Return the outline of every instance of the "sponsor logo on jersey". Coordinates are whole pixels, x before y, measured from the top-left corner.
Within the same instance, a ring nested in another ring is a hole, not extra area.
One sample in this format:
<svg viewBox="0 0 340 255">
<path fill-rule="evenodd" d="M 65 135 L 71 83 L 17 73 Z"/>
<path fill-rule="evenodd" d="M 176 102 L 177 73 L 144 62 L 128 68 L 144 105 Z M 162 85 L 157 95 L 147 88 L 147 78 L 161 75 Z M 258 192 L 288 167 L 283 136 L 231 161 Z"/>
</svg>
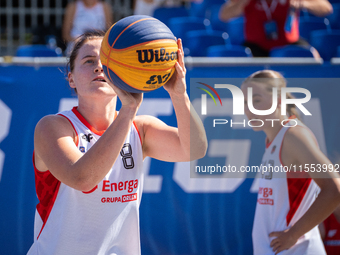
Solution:
<svg viewBox="0 0 340 255">
<path fill-rule="evenodd" d="M 273 199 L 265 198 L 259 198 L 258 200 L 259 204 L 266 205 L 274 205 L 274 201 Z"/>
<path fill-rule="evenodd" d="M 102 197 L 101 202 L 104 203 L 115 203 L 119 202 L 123 203 L 127 202 L 136 201 L 137 199 L 137 193 L 132 193 L 134 194 L 130 194 L 124 195 L 120 197 Z"/>
<path fill-rule="evenodd" d="M 102 191 L 105 192 L 111 192 L 127 190 L 128 193 L 132 193 L 131 192 L 138 187 L 138 179 L 134 179 L 136 180 L 128 180 L 123 182 L 113 183 L 112 183 L 108 180 L 103 180 Z"/>
<path fill-rule="evenodd" d="M 135 201 L 137 200 L 137 193 L 132 193 L 134 190 L 138 188 L 138 179 L 134 179 L 136 180 L 128 180 L 123 182 L 113 183 L 115 182 L 111 183 L 108 179 L 103 181 L 102 191 L 105 192 L 127 191 L 130 194 L 126 194 L 119 197 L 102 197 L 101 200 L 102 203 L 111 203 L 122 202 L 120 203 Z"/>
<path fill-rule="evenodd" d="M 85 153 L 85 147 L 84 146 L 80 146 L 79 149 L 82 153 Z"/>
<path fill-rule="evenodd" d="M 122 191 L 126 190 L 129 193 L 133 192 L 138 186 L 138 179 L 134 179 L 136 180 L 131 180 L 121 181 L 116 183 L 114 182 L 112 183 L 108 180 L 103 180 L 102 183 L 102 192 L 111 192 Z M 83 193 L 88 194 L 94 192 L 98 187 L 98 185 L 96 185 L 92 190 L 85 192 L 83 190 Z"/>
<path fill-rule="evenodd" d="M 274 146 L 273 147 L 271 151 L 271 155 L 272 154 L 274 153 L 276 149 L 276 145 Z"/>
<path fill-rule="evenodd" d="M 273 194 L 272 188 L 263 188 L 261 187 L 259 188 L 259 192 L 260 196 L 262 193 L 263 197 L 265 197 L 272 196 Z"/>
<path fill-rule="evenodd" d="M 82 137 L 82 139 L 87 140 L 85 141 L 90 142 L 91 140 L 92 138 L 93 140 L 93 135 L 91 134 L 84 134 Z"/>
<path fill-rule="evenodd" d="M 123 195 L 122 198 L 122 202 L 128 202 L 137 200 L 137 193 L 135 193 L 133 194 Z"/>
<path fill-rule="evenodd" d="M 259 204 L 268 205 L 274 205 L 274 200 L 270 198 L 269 197 L 273 195 L 273 191 L 272 188 L 266 188 L 260 187 L 259 190 L 258 194 L 261 196 L 262 194 L 262 198 L 259 198 L 258 201 Z"/>
</svg>

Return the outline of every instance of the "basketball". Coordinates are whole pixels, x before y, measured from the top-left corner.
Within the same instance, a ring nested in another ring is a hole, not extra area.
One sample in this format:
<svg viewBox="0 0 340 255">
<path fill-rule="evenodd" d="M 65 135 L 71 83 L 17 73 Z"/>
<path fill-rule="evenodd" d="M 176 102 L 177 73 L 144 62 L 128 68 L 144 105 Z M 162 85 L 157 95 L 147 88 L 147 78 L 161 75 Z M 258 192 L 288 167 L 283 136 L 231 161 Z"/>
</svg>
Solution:
<svg viewBox="0 0 340 255">
<path fill-rule="evenodd" d="M 171 77 L 175 70 L 174 66 L 177 61 L 177 52 L 178 48 L 176 39 L 170 29 L 162 22 L 152 17 L 143 15 L 133 15 L 122 19 L 112 25 L 106 33 L 101 45 L 100 57 L 106 77 L 116 86 L 128 92 L 139 93 L 152 91 L 164 85 Z"/>
</svg>

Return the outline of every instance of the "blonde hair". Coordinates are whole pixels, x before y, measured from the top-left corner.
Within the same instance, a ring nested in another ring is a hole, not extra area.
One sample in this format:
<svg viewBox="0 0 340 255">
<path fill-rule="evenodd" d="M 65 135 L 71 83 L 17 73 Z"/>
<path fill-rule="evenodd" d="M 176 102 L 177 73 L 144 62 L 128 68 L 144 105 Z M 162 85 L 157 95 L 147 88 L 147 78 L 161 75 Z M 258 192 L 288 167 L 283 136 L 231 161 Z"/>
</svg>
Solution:
<svg viewBox="0 0 340 255">
<path fill-rule="evenodd" d="M 287 87 L 287 83 L 285 79 L 279 72 L 271 70 L 261 70 L 252 74 L 243 81 L 242 85 L 245 84 L 252 82 L 260 83 L 266 85 L 266 89 L 270 92 L 272 92 L 272 88 L 275 87 L 279 89 L 278 92 L 278 96 L 280 99 L 281 95 L 281 88 L 286 87 Z M 299 114 L 297 110 L 295 105 L 291 104 L 287 104 L 287 113 L 288 117 L 292 116 L 296 116 L 299 120 Z M 287 99 L 291 99 L 295 98 L 291 93 L 287 93 L 286 96 Z"/>
</svg>

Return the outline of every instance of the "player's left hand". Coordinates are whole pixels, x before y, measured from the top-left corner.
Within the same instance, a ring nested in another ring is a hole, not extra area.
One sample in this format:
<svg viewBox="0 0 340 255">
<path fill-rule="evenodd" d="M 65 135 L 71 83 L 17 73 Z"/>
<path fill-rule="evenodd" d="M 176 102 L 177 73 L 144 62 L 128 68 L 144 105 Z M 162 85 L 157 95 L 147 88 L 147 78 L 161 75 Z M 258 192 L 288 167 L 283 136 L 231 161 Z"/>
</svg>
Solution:
<svg viewBox="0 0 340 255">
<path fill-rule="evenodd" d="M 167 83 L 163 86 L 165 90 L 167 90 L 170 95 L 179 96 L 181 96 L 186 93 L 186 79 L 185 81 L 186 70 L 184 62 L 184 55 L 181 38 L 177 40 L 178 48 L 178 60 L 175 65 L 175 71 L 174 73 Z"/>
<path fill-rule="evenodd" d="M 289 229 L 283 231 L 271 232 L 269 235 L 269 237 L 276 237 L 271 241 L 270 246 L 275 254 L 277 254 L 284 250 L 286 250 L 290 248 L 297 242 L 297 238 L 295 238 L 289 233 Z"/>
</svg>

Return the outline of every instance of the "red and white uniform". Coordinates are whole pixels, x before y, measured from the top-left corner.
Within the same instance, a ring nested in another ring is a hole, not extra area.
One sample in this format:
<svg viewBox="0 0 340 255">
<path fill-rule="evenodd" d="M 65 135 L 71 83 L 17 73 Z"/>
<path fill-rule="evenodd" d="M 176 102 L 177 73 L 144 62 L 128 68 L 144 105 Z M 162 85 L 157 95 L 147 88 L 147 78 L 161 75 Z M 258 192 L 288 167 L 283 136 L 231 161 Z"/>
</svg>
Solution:
<svg viewBox="0 0 340 255">
<path fill-rule="evenodd" d="M 57 254 L 108 255 L 136 255 L 140 254 L 139 213 L 139 207 L 141 199 L 143 178 L 143 157 L 140 137 L 136 126 L 132 125 L 120 154 L 112 168 L 102 181 L 90 191 L 84 192 L 76 190 L 62 183 L 53 176 L 49 171 L 41 172 L 35 167 L 36 190 L 39 201 L 36 210 L 34 236 L 34 243 L 28 253 L 29 255 L 34 254 Z M 81 115 L 74 107 L 72 110 L 59 113 L 70 121 L 73 126 L 78 138 L 77 146 L 81 152 L 86 153 L 104 132 L 97 132 Z"/>
<path fill-rule="evenodd" d="M 287 229 L 294 225 L 305 213 L 313 203 L 319 191 L 317 184 L 310 178 L 289 178 L 290 175 L 281 170 L 277 172 L 265 172 L 259 182 L 259 189 L 252 235 L 253 241 L 254 255 L 274 255 L 269 243 L 275 238 L 269 238 L 269 234 L 274 231 L 282 231 Z M 318 225 L 311 230 L 298 239 L 297 243 L 288 250 L 282 251 L 279 255 L 326 255 L 318 228 Z M 262 165 L 276 167 L 283 166 L 281 158 L 281 150 L 285 134 L 289 128 L 298 128 L 293 126 L 298 122 L 298 125 L 307 128 L 299 121 L 295 118 L 284 125 L 288 126 L 282 128 L 271 143 L 267 143 L 265 153 L 262 160 Z"/>
<path fill-rule="evenodd" d="M 335 214 L 332 214 L 323 222 L 325 230 L 325 234 L 324 243 L 327 254 L 328 255 L 339 255 L 340 253 L 340 224 L 334 215 Z"/>
</svg>

